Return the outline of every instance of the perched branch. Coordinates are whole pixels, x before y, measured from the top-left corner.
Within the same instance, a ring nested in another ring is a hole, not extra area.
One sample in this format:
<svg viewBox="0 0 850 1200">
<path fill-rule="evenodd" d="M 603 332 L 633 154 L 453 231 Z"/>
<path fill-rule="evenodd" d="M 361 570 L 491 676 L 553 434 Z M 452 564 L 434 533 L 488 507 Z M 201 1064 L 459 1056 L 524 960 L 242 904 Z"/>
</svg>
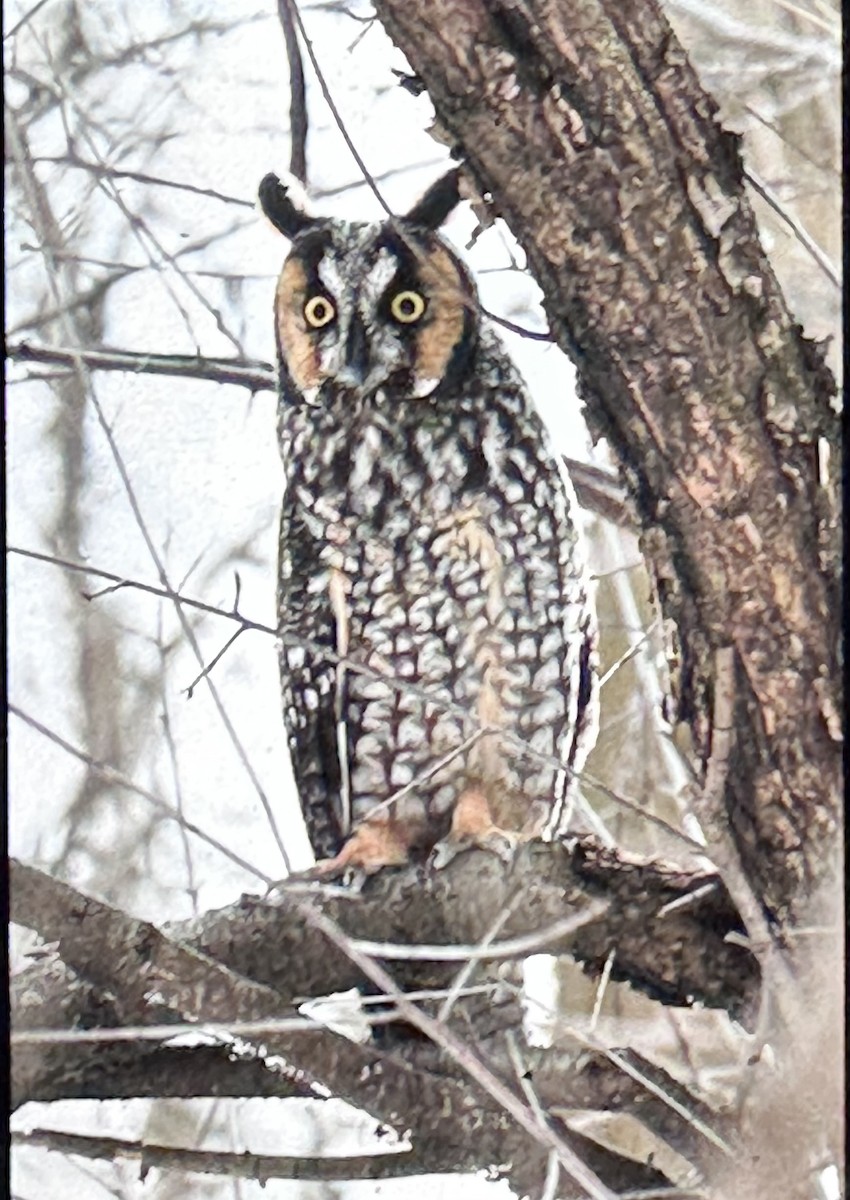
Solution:
<svg viewBox="0 0 850 1200">
<path fill-rule="evenodd" d="M 164 1006 L 187 1020 L 259 1019 L 280 1014 L 290 1001 L 271 987 L 249 980 L 182 942 L 175 942 L 146 922 L 137 921 L 33 869 L 13 863 L 11 920 L 38 930 L 46 940 L 58 942 L 63 961 L 83 979 L 111 997 L 110 1022 L 116 1018 L 143 1023 L 148 1012 L 159 1020 Z M 336 1095 L 375 1114 L 383 1113 L 401 1128 L 419 1129 L 423 1153 L 434 1138 L 446 1140 L 446 1131 L 440 1124 L 440 1114 L 464 1112 L 465 1085 L 447 1076 L 413 1076 L 407 1064 L 370 1046 L 364 1047 L 329 1032 L 312 1034 L 306 1047 L 302 1035 L 282 1034 L 263 1037 L 264 1053 L 285 1059 L 282 1069 L 294 1084 L 308 1085 L 318 1079 Z M 477 1112 L 479 1154 L 488 1128 L 493 1162 L 501 1160 L 496 1149 L 504 1115 L 496 1111 L 486 1120 Z M 470 1139 L 463 1126 L 477 1114 L 473 1111 L 459 1121 L 455 1136 L 459 1144 Z M 318 937 L 323 958 L 328 959 L 326 939 Z M 303 926 L 297 952 L 305 953 Z M 429 1135 L 429 1124 L 439 1126 L 438 1134 Z M 233 926 L 232 935 L 244 940 Z"/>
<path fill-rule="evenodd" d="M 316 883 L 291 882 L 266 902 L 248 896 L 233 906 L 172 927 L 173 935 L 236 974 L 275 991 L 277 1016 L 281 1005 L 363 984 L 362 972 L 303 924 L 296 910 L 304 895 L 349 936 L 381 943 L 386 940 L 386 912 L 393 912 L 396 937 L 410 944 L 477 945 L 490 926 L 493 914 L 509 903 L 511 909 L 500 940 L 532 934 L 603 897 L 607 904 L 604 915 L 547 944 L 550 952 L 570 952 L 595 972 L 601 972 L 613 946 L 618 950 L 611 974 L 669 1003 L 686 1005 L 696 1000 L 742 1015 L 756 1002 L 759 976 L 755 961 L 744 948 L 727 943 L 725 936 L 742 928 L 718 877 L 619 854 L 585 839 L 571 847 L 533 842 L 521 848 L 510 868 L 486 851 L 469 851 L 438 872 L 414 865 L 371 877 L 358 894 Z M 49 942 L 65 936 L 72 891 L 30 868 L 13 864 L 13 919 L 36 928 Z M 455 968 L 451 961 L 399 961 L 395 978 L 406 986 L 442 988 L 451 985 Z M 118 927 L 99 927 L 95 901 L 85 901 L 86 920 L 92 927 L 71 966 L 104 987 L 115 966 L 109 965 L 106 979 L 92 979 L 83 953 Z M 203 1020 L 258 1019 L 268 1014 L 256 1011 L 251 1017 L 234 1008 L 203 1012 Z M 48 896 L 58 891 L 54 916 L 42 915 L 45 888 Z M 132 936 L 125 919 L 115 915 L 125 940 Z M 263 1007 L 248 997 L 247 1008 Z"/>
<path fill-rule="evenodd" d="M 738 923 L 720 885 L 706 894 L 707 877 L 658 864 L 627 861 L 586 841 L 573 847 L 539 843 L 521 848 L 511 868 L 484 850 L 461 855 L 438 873 L 415 866 L 378 874 L 353 896 L 339 887 L 293 881 L 268 902 L 249 897 L 229 909 L 175 926 L 166 935 L 19 863 L 12 863 L 12 919 L 37 930 L 87 986 L 69 992 L 67 977 L 59 977 L 62 1024 L 108 1024 L 161 1022 L 170 1015 L 195 1022 L 262 1019 L 281 1015 L 302 997 L 364 986 L 373 977 L 396 1002 L 400 1019 L 415 1012 L 398 988 L 451 985 L 455 966 L 439 962 L 400 962 L 392 980 L 376 960 L 358 951 L 344 930 L 382 940 L 389 910 L 397 936 L 413 943 L 475 943 L 492 924 L 492 912 L 506 906 L 505 936 L 520 937 L 573 910 L 578 917 L 599 894 L 605 895 L 606 913 L 546 947 L 571 952 L 601 971 L 615 941 L 618 951 L 613 973 L 666 998 L 690 1002 L 680 989 L 689 984 L 700 998 L 738 1008 L 753 1001 L 758 977 L 751 955 L 722 937 Z M 488 1066 L 480 1077 L 487 1091 L 476 1099 L 470 1096 L 465 1049 L 447 1025 L 437 1022 L 456 1062 L 421 1055 L 402 1035 L 363 1047 L 325 1031 L 272 1032 L 262 1038 L 267 1053 L 284 1058 L 283 1078 L 260 1087 L 261 1094 L 311 1087 L 312 1080 L 399 1128 L 410 1128 L 423 1161 L 446 1163 L 446 1138 L 451 1137 L 453 1169 L 468 1163 L 468 1145 L 474 1140 L 478 1164 L 515 1159 L 515 1178 L 532 1179 L 544 1151 L 529 1152 L 527 1137 L 538 1122 L 523 1118 L 527 1132 L 505 1122 L 503 1085 Z M 125 1094 L 128 1085 L 114 1078 L 131 1049 L 118 1041 L 99 1053 L 103 1068 L 82 1046 L 46 1059 L 44 1070 L 53 1073 L 54 1094 L 75 1094 L 62 1067 L 87 1067 L 85 1094 Z M 479 1023 L 479 1044 L 487 1053 L 500 1028 L 516 1026 L 518 1008 L 487 1003 L 490 1033 Z M 171 1047 L 151 1053 L 139 1042 L 132 1049 L 176 1090 Z M 26 991 L 49 1004 L 52 971 L 46 966 L 29 970 Z M 569 1059 L 558 1092 L 563 1104 L 588 1084 Z M 17 1003 L 15 1029 L 43 1025 L 43 1005 Z M 31 1058 L 23 1061 L 32 1095 L 50 1096 L 50 1083 Z M 590 1181 L 595 1171 L 576 1160 L 559 1136 L 551 1145 Z M 542 1052 L 533 1059 L 544 1080 L 560 1058 L 558 1051 Z M 464 998 L 456 1000 L 452 1018 L 465 1030 L 469 1016 Z M 669 904 L 694 889 L 702 894 L 690 906 Z M 214 1074 L 215 1053 L 206 1045 L 201 1058 Z M 611 1162 L 603 1156 L 595 1165 L 610 1177 Z M 608 1196 L 607 1184 L 598 1182 L 592 1195 Z M 18 1083 L 15 1098 L 29 1098 Z M 474 1139 L 466 1123 L 475 1116 Z"/>
</svg>

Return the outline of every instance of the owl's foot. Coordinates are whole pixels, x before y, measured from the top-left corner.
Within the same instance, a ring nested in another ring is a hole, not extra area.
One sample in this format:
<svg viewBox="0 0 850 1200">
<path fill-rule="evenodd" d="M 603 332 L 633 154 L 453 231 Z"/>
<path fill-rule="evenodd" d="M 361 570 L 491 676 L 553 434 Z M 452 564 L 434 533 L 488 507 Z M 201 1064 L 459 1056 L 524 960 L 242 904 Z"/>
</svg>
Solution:
<svg viewBox="0 0 850 1200">
<path fill-rule="evenodd" d="M 334 858 L 321 860 L 309 871 L 305 873 L 308 878 L 331 879 L 338 878 L 348 870 L 358 870 L 367 875 L 375 873 L 385 867 L 403 865 L 408 859 L 408 846 L 395 827 L 387 823 L 367 821 L 357 827 Z"/>
<path fill-rule="evenodd" d="M 488 850 L 505 862 L 509 864 L 522 838 L 521 833 L 502 829 L 495 824 L 488 799 L 482 789 L 475 787 L 466 790 L 461 794 L 454 809 L 451 828 L 447 837 L 434 846 L 431 862 L 435 870 L 442 869 L 459 854 L 468 849 L 477 848 Z"/>
</svg>

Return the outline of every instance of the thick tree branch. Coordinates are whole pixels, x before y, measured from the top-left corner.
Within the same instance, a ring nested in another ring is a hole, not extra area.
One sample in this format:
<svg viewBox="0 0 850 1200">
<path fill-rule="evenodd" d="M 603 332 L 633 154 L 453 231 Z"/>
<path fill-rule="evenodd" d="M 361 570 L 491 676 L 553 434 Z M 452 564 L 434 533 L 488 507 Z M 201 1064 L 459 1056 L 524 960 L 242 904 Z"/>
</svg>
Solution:
<svg viewBox="0 0 850 1200">
<path fill-rule="evenodd" d="M 352 938 L 406 943 L 475 944 L 484 936 L 494 914 L 510 901 L 513 910 L 500 933 L 500 940 L 535 933 L 601 896 L 607 901 L 606 913 L 562 941 L 547 945 L 549 952 L 569 951 L 595 972 L 601 971 L 611 949 L 616 949 L 612 978 L 626 981 L 665 1002 L 683 1005 L 697 1000 L 742 1016 L 756 1000 L 759 976 L 755 961 L 744 949 L 725 940 L 727 934 L 742 930 L 736 913 L 717 875 L 641 859 L 598 846 L 591 838 L 567 846 L 534 843 L 521 847 L 509 869 L 495 855 L 471 850 L 439 872 L 414 865 L 370 878 L 357 896 L 319 884 L 294 884 L 266 902 L 249 896 L 237 904 L 172 927 L 173 936 L 241 976 L 275 990 L 277 1004 L 362 984 L 362 974 L 320 935 L 303 927 L 292 906 L 305 896 Z M 17 862 L 13 864 L 12 919 L 35 928 L 49 942 L 67 936 L 75 892 Z M 94 915 L 115 912 L 86 900 L 85 920 L 75 934 L 73 961 L 64 950 L 63 960 L 94 984 L 105 984 L 85 964 L 102 962 L 98 939 L 113 940 L 119 931 L 109 923 L 116 920 L 127 945 L 129 917 Z M 456 969 L 454 962 L 398 962 L 397 977 L 405 986 L 445 987 Z M 223 1011 L 224 1020 L 248 1019 L 236 1006 Z M 139 922 L 137 936 L 146 946 L 149 927 Z M 217 1020 L 220 1014 L 207 1009 L 205 1019 Z M 149 975 L 156 968 L 153 959 L 145 967 Z M 107 978 L 118 968 L 109 963 Z"/>
<path fill-rule="evenodd" d="M 613 929 L 619 932 L 626 975 L 640 958 L 653 959 L 654 989 L 669 987 L 668 969 L 679 979 L 687 974 L 675 964 L 689 943 L 699 947 L 708 993 L 743 1003 L 742 979 L 755 989 L 754 962 L 744 950 L 722 942 L 722 911 L 730 928 L 737 921 L 718 884 L 709 929 L 703 926 L 706 877 L 655 865 L 606 860 L 590 843 L 574 849 L 542 845 L 525 847 L 511 868 L 482 851 L 463 855 L 438 874 L 414 867 L 375 876 L 355 897 L 327 885 L 290 885 L 269 903 L 247 898 L 233 908 L 173 927 L 169 937 L 32 869 L 13 863 L 12 919 L 38 930 L 57 950 L 75 978 L 52 962 L 30 970 L 16 993 L 16 1029 L 44 1025 L 46 1021 L 85 1025 L 160 1022 L 171 1016 L 197 1022 L 259 1019 L 285 1014 L 300 997 L 364 985 L 365 976 L 343 932 L 339 943 L 329 943 L 320 925 L 386 938 L 388 913 L 392 913 L 392 936 L 412 942 L 476 942 L 496 907 L 519 895 L 502 932 L 513 937 L 548 923 L 548 915 L 587 907 L 589 894 L 614 890 L 605 916 L 552 950 L 569 948 L 599 967 L 606 958 Z M 241 1082 L 262 1094 L 306 1094 L 314 1081 L 398 1127 L 410 1127 L 424 1163 L 470 1167 L 469 1146 L 475 1144 L 475 1164 L 515 1159 L 514 1181 L 534 1179 L 543 1151 L 533 1151 L 495 1099 L 476 1098 L 462 1067 L 428 1044 L 420 1056 L 400 1031 L 364 1048 L 325 1031 L 263 1035 L 268 1053 L 285 1058 L 280 1080 L 261 1081 L 262 1066 L 239 1065 Z M 129 1063 L 127 1043 L 115 1042 L 93 1060 L 84 1047 L 52 1049 L 46 1056 L 15 1050 L 16 1099 L 98 1094 L 98 1076 L 105 1095 L 129 1094 L 129 1079 L 115 1080 Z M 452 1017 L 464 1031 L 472 1019 L 488 1061 L 504 1030 L 519 1022 L 517 1003 L 484 1006 L 491 1029 L 459 1000 Z M 394 971 L 395 985 L 450 984 L 455 964 L 407 962 Z M 139 1079 L 139 1062 L 148 1063 L 173 1094 L 179 1094 L 170 1046 L 153 1051 L 141 1044 L 128 1074 Z M 575 1071 L 571 1056 L 557 1092 L 568 1108 L 592 1086 L 593 1072 Z M 537 1053 L 535 1063 L 548 1095 L 557 1070 L 559 1051 Z M 607 1153 L 595 1150 L 589 1157 L 603 1175 L 624 1178 Z M 215 1048 L 201 1048 L 200 1065 L 215 1074 Z M 307 899 L 313 912 L 323 915 L 315 926 L 297 918 Z M 627 1108 L 641 1091 L 628 1083 L 618 1094 Z M 701 899 L 672 908 L 696 885 Z M 186 1071 L 188 1094 L 196 1094 L 193 1073 Z M 612 889 L 597 884 L 608 874 Z M 667 934 L 666 957 L 658 952 Z"/>
</svg>

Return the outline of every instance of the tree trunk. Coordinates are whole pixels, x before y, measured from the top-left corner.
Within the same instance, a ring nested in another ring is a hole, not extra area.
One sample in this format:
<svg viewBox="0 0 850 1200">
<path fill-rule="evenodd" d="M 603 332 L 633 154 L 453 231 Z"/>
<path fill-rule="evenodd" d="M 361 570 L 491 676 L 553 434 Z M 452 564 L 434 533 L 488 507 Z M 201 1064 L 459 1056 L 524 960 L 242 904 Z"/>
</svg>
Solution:
<svg viewBox="0 0 850 1200">
<path fill-rule="evenodd" d="M 589 424 L 616 450 L 643 524 L 643 546 L 655 574 L 664 614 L 676 628 L 677 715 L 690 729 L 696 764 L 705 777 L 711 755 L 716 652 L 734 649 L 734 731 L 718 811 L 730 826 L 746 877 L 761 902 L 776 919 L 792 918 L 836 855 L 840 761 L 836 496 L 837 418 L 829 403 L 835 388 L 820 351 L 793 322 L 761 246 L 745 190 L 737 138 L 719 128 L 709 99 L 654 0 L 436 0 L 426 5 L 376 0 L 377 14 L 426 86 L 451 144 L 495 214 L 503 216 L 523 247 L 544 296 L 553 335 L 576 364 Z"/>
</svg>

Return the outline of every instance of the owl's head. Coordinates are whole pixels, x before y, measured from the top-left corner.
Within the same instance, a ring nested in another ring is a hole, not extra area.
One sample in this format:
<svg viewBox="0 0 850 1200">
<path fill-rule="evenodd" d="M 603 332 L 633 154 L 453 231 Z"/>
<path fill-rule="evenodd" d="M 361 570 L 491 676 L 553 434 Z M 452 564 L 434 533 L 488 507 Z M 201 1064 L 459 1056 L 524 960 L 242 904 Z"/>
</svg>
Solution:
<svg viewBox="0 0 850 1200">
<path fill-rule="evenodd" d="M 275 307 L 278 350 L 283 373 L 307 402 L 320 404 L 342 395 L 354 401 L 425 398 L 458 379 L 463 372 L 476 339 L 478 309 L 474 286 L 465 267 L 436 231 L 459 201 L 457 170 L 441 178 L 405 216 L 371 224 L 308 217 L 296 207 L 275 175 L 265 176 L 258 192 L 265 215 L 293 242 L 277 285 Z"/>
</svg>

